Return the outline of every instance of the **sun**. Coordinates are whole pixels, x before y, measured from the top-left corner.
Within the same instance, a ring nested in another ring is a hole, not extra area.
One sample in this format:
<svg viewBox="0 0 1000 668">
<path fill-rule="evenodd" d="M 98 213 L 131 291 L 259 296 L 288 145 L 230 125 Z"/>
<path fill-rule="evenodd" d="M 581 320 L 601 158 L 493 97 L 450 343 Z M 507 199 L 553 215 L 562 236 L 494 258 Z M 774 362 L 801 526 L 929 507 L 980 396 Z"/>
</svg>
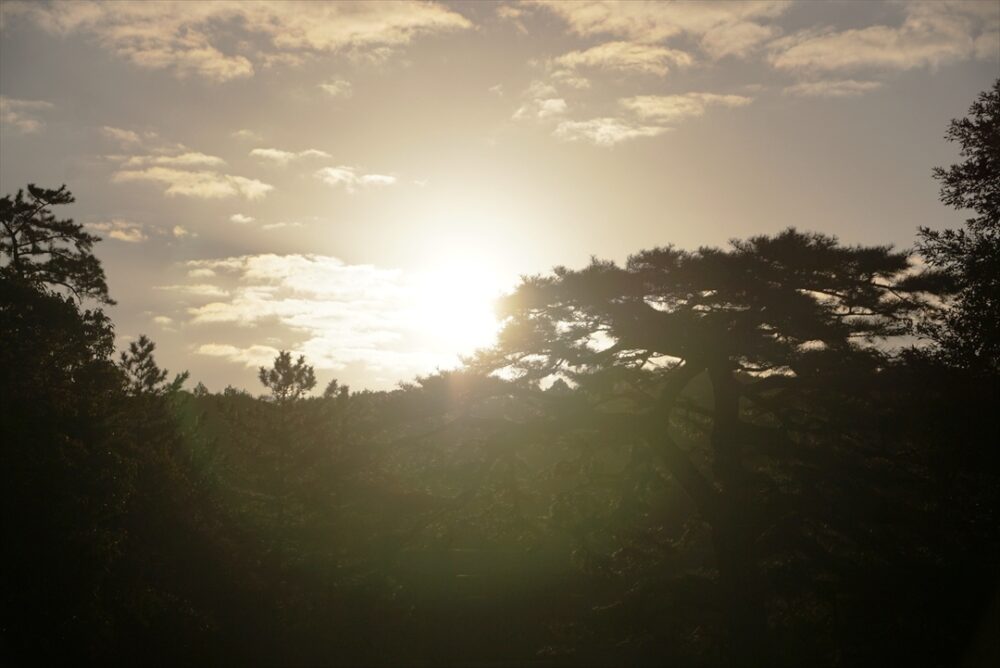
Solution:
<svg viewBox="0 0 1000 668">
<path fill-rule="evenodd" d="M 437 350 L 457 355 L 466 355 L 495 342 L 500 325 L 495 309 L 496 299 L 509 289 L 498 272 L 494 270 L 489 262 L 448 258 L 414 274 L 414 300 L 412 311 L 415 328 L 428 337 L 428 341 Z"/>
</svg>

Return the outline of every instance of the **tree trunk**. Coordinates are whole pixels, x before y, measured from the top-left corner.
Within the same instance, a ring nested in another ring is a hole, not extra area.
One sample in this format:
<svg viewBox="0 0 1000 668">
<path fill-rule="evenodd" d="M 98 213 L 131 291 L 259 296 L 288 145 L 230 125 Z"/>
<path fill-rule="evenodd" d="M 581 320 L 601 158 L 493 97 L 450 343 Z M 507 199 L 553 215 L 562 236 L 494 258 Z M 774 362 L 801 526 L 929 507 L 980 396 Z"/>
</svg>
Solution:
<svg viewBox="0 0 1000 668">
<path fill-rule="evenodd" d="M 729 629 L 729 652 L 731 664 L 735 666 L 770 666 L 767 637 L 768 627 L 755 550 L 754 502 L 751 476 L 743 464 L 739 434 L 739 387 L 728 364 L 708 368 L 715 400 L 713 433 L 711 437 L 714 453 L 713 469 L 721 490 L 717 513 L 712 526 L 713 541 Z"/>
</svg>

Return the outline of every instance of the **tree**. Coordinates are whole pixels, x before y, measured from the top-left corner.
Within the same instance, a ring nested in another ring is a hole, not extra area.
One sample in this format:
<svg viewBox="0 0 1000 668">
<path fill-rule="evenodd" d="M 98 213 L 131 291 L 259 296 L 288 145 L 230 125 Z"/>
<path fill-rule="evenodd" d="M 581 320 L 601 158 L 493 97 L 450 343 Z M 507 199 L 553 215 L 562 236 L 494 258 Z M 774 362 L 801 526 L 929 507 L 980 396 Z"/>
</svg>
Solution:
<svg viewBox="0 0 1000 668">
<path fill-rule="evenodd" d="M 567 427 L 603 426 L 607 439 L 627 434 L 654 451 L 694 503 L 710 530 L 721 594 L 727 605 L 730 658 L 741 665 L 768 665 L 767 628 L 759 547 L 773 517 L 767 501 L 781 485 L 768 479 L 774 473 L 753 463 L 761 453 L 795 452 L 789 429 L 822 430 L 824 411 L 803 414 L 800 403 L 811 392 L 852 385 L 861 374 L 874 375 L 886 364 L 885 340 L 912 333 L 915 321 L 929 309 L 924 294 L 933 284 L 909 273 L 909 257 L 888 247 L 847 247 L 832 237 L 788 230 L 780 234 L 733 242 L 730 251 L 704 247 L 693 253 L 666 246 L 632 255 L 624 268 L 596 260 L 580 272 L 557 267 L 553 276 L 528 278 L 504 303 L 506 322 L 497 348 L 476 360 L 481 369 L 517 371 L 524 383 L 562 375 L 590 399 L 590 410 L 570 412 Z M 672 436 L 671 415 L 685 389 L 699 376 L 711 385 L 709 470 L 705 470 Z"/>
<path fill-rule="evenodd" d="M 349 386 L 345 385 L 340 385 L 336 379 L 332 379 L 325 388 L 322 396 L 325 399 L 332 399 L 349 396 L 350 392 Z"/>
<path fill-rule="evenodd" d="M 968 117 L 951 121 L 945 138 L 960 145 L 960 155 L 964 160 L 947 168 L 935 167 L 933 175 L 941 184 L 941 202 L 958 210 L 972 210 L 977 215 L 967 219 L 965 229 L 936 231 L 928 228 L 920 228 L 918 248 L 931 266 L 941 270 L 954 281 L 957 293 L 953 303 L 941 321 L 928 327 L 927 332 L 939 344 L 946 359 L 956 365 L 991 373 L 1000 372 L 1000 78 L 990 90 L 984 91 L 969 109 Z"/>
<path fill-rule="evenodd" d="M 76 201 L 64 185 L 55 190 L 41 188 L 29 183 L 26 196 L 22 189 L 12 198 L 8 195 L 0 199 L 0 223 L 4 229 L 0 240 L 0 276 L 16 279 L 37 287 L 60 288 L 67 290 L 77 299 L 91 298 L 105 304 L 112 304 L 102 267 L 92 252 L 92 247 L 100 238 L 84 231 L 83 226 L 68 219 L 57 219 L 51 211 L 52 206 L 69 204 Z"/>
<path fill-rule="evenodd" d="M 315 387 L 316 381 L 313 367 L 306 364 L 304 356 L 300 355 L 296 362 L 292 364 L 291 355 L 288 351 L 280 351 L 273 364 L 271 369 L 260 367 L 258 376 L 262 384 L 270 390 L 273 400 L 280 404 L 294 401 Z"/>
<path fill-rule="evenodd" d="M 151 396 L 168 395 L 179 391 L 189 375 L 186 371 L 176 375 L 173 381 L 167 382 L 168 371 L 157 366 L 153 353 L 156 344 L 144 335 L 140 335 L 138 340 L 130 343 L 128 351 L 121 353 L 120 366 L 125 375 L 126 391 L 129 395 L 136 396 L 150 395 Z"/>
</svg>

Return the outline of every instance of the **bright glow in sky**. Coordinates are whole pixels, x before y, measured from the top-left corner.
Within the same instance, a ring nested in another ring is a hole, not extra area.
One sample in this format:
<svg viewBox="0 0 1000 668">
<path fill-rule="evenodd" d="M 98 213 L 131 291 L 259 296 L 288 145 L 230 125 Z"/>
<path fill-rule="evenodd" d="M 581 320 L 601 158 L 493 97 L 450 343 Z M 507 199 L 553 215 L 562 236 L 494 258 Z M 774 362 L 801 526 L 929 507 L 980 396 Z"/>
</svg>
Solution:
<svg viewBox="0 0 1000 668">
<path fill-rule="evenodd" d="M 146 332 L 157 342 L 159 361 L 218 390 L 230 383 L 257 391 L 254 370 L 284 348 L 307 355 L 323 384 L 333 376 L 355 388 L 384 388 L 455 363 L 496 334 L 491 300 L 525 274 L 543 273 L 555 265 L 580 266 L 592 255 L 622 260 L 631 252 L 657 245 L 719 245 L 734 237 L 796 227 L 838 234 L 845 242 L 912 244 L 916 226 L 953 227 L 963 216 L 940 205 L 930 169 L 958 157 L 941 135 L 1000 71 L 1000 5 L 995 2 L 758 2 L 323 3 L 319 2 L 3 2 L 0 23 L 0 189 L 9 194 L 30 181 L 50 188 L 66 182 L 78 201 L 66 211 L 105 239 L 98 247 L 117 306 L 111 309 L 121 343 Z"/>
</svg>

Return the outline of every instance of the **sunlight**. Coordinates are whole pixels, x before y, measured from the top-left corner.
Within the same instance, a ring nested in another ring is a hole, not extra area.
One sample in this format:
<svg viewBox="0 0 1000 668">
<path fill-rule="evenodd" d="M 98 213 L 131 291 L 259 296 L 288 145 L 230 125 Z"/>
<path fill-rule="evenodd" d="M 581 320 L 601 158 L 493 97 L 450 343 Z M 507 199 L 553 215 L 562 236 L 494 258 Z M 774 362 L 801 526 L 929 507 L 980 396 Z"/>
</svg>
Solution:
<svg viewBox="0 0 1000 668">
<path fill-rule="evenodd" d="M 493 343 L 500 326 L 494 308 L 495 300 L 507 289 L 497 272 L 492 269 L 489 261 L 475 261 L 465 256 L 461 260 L 447 259 L 435 263 L 433 267 L 417 272 L 414 281 L 414 301 L 411 313 L 414 329 L 427 335 L 440 350 L 463 356 Z"/>
</svg>

